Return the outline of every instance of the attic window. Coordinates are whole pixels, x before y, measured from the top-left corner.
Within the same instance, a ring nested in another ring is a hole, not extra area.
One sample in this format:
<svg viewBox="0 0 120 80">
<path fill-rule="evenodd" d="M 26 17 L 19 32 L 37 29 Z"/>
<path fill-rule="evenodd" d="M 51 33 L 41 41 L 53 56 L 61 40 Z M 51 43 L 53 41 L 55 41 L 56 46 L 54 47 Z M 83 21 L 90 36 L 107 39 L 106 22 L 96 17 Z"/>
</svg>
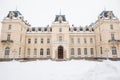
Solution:
<svg viewBox="0 0 120 80">
<path fill-rule="evenodd" d="M 75 26 L 74 31 L 76 31 L 77 30 Z"/>
<path fill-rule="evenodd" d="M 32 28 L 32 31 L 35 31 L 35 28 Z"/>
<path fill-rule="evenodd" d="M 41 28 L 38 28 L 38 31 L 41 31 Z"/>
<path fill-rule="evenodd" d="M 44 28 L 44 31 L 47 31 L 47 28 Z"/>
</svg>

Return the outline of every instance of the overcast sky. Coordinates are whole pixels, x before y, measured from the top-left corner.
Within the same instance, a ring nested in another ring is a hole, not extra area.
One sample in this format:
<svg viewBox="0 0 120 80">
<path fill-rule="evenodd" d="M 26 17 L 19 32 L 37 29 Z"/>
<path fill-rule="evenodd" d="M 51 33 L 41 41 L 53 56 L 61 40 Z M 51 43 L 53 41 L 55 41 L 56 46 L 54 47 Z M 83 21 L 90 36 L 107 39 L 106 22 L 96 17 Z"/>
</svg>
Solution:
<svg viewBox="0 0 120 80">
<path fill-rule="evenodd" d="M 83 26 L 88 25 L 97 20 L 98 16 L 104 9 L 112 11 L 110 10 L 112 10 L 116 16 L 120 19 L 120 0 L 0 0 L 0 21 L 2 21 L 2 20 L 8 13 L 10 11 L 16 10 L 16 7 L 18 11 L 20 11 L 25 18 L 32 26 L 37 26 L 37 27 L 41 26 L 45 26 L 52 23 L 54 21 L 55 17 L 55 15 L 59 14 L 61 8 L 61 13 L 65 15 L 67 20 L 70 24 L 74 24 L 75 26 L 79 26 L 79 25 Z"/>
</svg>

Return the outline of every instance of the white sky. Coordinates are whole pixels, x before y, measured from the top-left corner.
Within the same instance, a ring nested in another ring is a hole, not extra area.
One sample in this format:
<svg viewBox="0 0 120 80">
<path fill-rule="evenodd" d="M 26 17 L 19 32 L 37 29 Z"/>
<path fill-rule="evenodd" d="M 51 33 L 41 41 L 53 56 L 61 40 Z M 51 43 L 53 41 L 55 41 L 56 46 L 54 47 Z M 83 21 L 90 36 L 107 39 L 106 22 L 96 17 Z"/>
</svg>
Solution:
<svg viewBox="0 0 120 80">
<path fill-rule="evenodd" d="M 8 11 L 16 10 L 16 8 L 17 6 L 17 10 L 21 12 L 22 14 L 28 21 L 32 26 L 45 26 L 52 23 L 54 21 L 55 17 L 55 15 L 59 14 L 61 8 L 61 13 L 66 15 L 67 22 L 68 20 L 70 24 L 74 24 L 75 26 L 79 26 L 79 25 L 83 26 L 91 24 L 91 23 L 96 21 L 99 14 L 106 8 L 106 10 L 112 10 L 116 16 L 120 19 L 120 0 L 0 0 L 0 22 L 6 15 L 7 17 Z M 1 23 L 0 25 L 1 27 Z"/>
</svg>

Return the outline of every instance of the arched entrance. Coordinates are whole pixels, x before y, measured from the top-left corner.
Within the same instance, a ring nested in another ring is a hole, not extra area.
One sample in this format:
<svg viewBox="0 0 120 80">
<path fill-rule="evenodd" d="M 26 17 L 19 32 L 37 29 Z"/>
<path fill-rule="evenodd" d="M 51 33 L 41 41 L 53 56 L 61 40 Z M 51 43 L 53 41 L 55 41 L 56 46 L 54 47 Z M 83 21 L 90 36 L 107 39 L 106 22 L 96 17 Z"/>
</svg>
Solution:
<svg viewBox="0 0 120 80">
<path fill-rule="evenodd" d="M 60 46 L 58 48 L 58 59 L 63 59 L 63 48 L 64 47 Z"/>
</svg>

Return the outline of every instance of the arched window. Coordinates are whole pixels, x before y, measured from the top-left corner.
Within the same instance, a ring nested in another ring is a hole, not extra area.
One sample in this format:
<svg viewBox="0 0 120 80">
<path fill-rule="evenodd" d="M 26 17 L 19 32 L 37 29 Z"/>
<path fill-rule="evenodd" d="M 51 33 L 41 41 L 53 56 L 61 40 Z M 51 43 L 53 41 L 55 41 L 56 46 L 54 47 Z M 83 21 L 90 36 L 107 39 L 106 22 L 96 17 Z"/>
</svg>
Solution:
<svg viewBox="0 0 120 80">
<path fill-rule="evenodd" d="M 51 49 L 47 48 L 47 55 L 50 55 L 50 50 Z"/>
<path fill-rule="evenodd" d="M 5 55 L 9 55 L 10 53 L 10 49 L 11 48 L 7 47 L 5 49 Z"/>
<path fill-rule="evenodd" d="M 28 48 L 27 51 L 27 55 L 30 55 L 30 48 Z"/>
<path fill-rule="evenodd" d="M 74 55 L 74 48 L 71 48 L 71 55 Z"/>
<path fill-rule="evenodd" d="M 37 55 L 37 50 L 38 49 L 34 48 L 34 55 Z"/>
<path fill-rule="evenodd" d="M 41 48 L 40 51 L 40 55 L 43 55 L 43 48 Z"/>
<path fill-rule="evenodd" d="M 112 49 L 112 55 L 117 55 L 117 52 L 116 47 L 113 46 Z"/>
<path fill-rule="evenodd" d="M 81 55 L 81 50 L 82 49 L 78 48 L 78 55 Z"/>
</svg>

